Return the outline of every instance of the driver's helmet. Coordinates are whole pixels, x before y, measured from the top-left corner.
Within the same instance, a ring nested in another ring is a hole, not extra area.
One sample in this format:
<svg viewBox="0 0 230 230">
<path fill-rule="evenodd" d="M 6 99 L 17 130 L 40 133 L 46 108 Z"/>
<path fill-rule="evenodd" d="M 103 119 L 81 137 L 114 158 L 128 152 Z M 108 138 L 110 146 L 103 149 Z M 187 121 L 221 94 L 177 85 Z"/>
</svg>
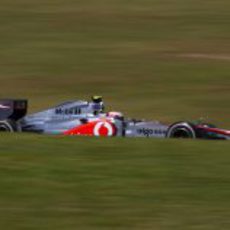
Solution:
<svg viewBox="0 0 230 230">
<path fill-rule="evenodd" d="M 95 116 L 96 115 L 100 113 L 103 113 L 104 111 L 104 103 L 102 99 L 102 96 L 92 96 L 92 108 L 94 112 Z"/>
<path fill-rule="evenodd" d="M 96 103 L 98 103 L 102 102 L 102 96 L 99 96 L 95 95 L 91 97 L 92 101 Z"/>
</svg>

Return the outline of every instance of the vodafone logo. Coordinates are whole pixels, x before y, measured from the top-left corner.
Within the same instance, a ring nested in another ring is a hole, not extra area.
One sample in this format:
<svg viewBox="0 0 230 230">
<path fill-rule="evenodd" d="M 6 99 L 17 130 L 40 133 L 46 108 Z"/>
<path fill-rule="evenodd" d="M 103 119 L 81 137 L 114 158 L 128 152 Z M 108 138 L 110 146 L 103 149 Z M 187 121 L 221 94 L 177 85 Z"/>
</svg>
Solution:
<svg viewBox="0 0 230 230">
<path fill-rule="evenodd" d="M 93 130 L 93 132 L 95 136 L 112 136 L 114 133 L 114 128 L 112 124 L 106 121 L 100 121 L 102 122 L 98 122 L 95 126 Z"/>
</svg>

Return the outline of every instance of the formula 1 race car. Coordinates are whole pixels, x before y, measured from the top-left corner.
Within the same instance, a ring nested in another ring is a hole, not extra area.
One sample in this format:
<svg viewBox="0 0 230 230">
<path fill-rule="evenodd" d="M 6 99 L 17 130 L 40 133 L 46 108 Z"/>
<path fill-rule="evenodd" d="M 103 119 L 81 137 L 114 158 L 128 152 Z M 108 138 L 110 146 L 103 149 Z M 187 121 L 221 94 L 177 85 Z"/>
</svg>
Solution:
<svg viewBox="0 0 230 230">
<path fill-rule="evenodd" d="M 76 101 L 68 101 L 51 108 L 37 113 L 27 115 L 27 100 L 9 99 L 0 100 L 0 132 L 31 132 L 49 134 L 74 135 L 95 136 L 114 136 L 137 137 L 171 138 L 190 138 L 213 139 L 230 139 L 230 130 L 219 129 L 212 125 L 199 122 L 197 123 L 185 121 L 177 122 L 169 125 L 163 124 L 157 121 L 149 121 L 124 118 L 123 114 L 119 112 L 104 112 L 104 104 L 101 96 L 93 96 L 91 102 L 78 100 Z"/>
</svg>

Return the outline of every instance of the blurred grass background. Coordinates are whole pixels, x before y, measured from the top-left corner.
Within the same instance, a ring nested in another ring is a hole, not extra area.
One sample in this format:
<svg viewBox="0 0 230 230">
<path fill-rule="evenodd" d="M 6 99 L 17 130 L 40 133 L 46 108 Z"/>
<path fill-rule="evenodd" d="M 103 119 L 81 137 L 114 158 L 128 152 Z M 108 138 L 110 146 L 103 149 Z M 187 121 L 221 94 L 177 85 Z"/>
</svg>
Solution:
<svg viewBox="0 0 230 230">
<path fill-rule="evenodd" d="M 87 99 L 94 94 L 103 94 L 108 110 L 121 110 L 127 116 L 159 120 L 169 122 L 206 117 L 221 127 L 230 128 L 229 114 L 230 84 L 230 45 L 229 14 L 230 2 L 226 0 L 121 0 L 54 0 L 0 0 L 0 97 L 28 98 L 31 113 L 68 99 Z M 0 142 L 0 229 L 8 230 L 41 229 L 170 229 L 203 229 L 212 230 L 230 228 L 229 216 L 230 212 L 229 142 L 219 142 L 141 139 L 106 139 L 70 137 L 66 138 L 20 134 L 8 135 L 1 135 Z"/>
<path fill-rule="evenodd" d="M 128 116 L 153 119 L 158 119 L 168 122 L 184 119 L 196 119 L 200 117 L 207 117 L 222 126 L 230 126 L 229 120 L 230 78 L 230 48 L 229 41 L 230 35 L 229 24 L 230 16 L 229 12 L 230 2 L 226 0 L 215 1 L 173 0 L 132 0 L 128 1 L 108 0 L 90 0 L 84 1 L 60 0 L 50 1 L 22 0 L 18 1 L 8 0 L 0 0 L 0 63 L 1 97 L 21 97 L 30 99 L 30 112 L 38 110 L 71 98 L 82 98 L 86 99 L 93 94 L 102 94 L 107 102 L 108 109 L 121 110 Z"/>
<path fill-rule="evenodd" d="M 230 212 L 230 167 L 229 142 L 201 141 L 166 140 L 115 138 L 52 137 L 45 136 L 17 134 L 19 135 L 7 135 L 4 139 L 0 138 L 1 153 L 0 158 L 0 229 L 19 230 L 25 229 L 42 230 L 105 229 L 134 230 L 143 229 L 182 230 L 186 229 L 191 230 L 214 230 L 219 229 L 228 230 L 230 226 L 229 216 Z"/>
</svg>

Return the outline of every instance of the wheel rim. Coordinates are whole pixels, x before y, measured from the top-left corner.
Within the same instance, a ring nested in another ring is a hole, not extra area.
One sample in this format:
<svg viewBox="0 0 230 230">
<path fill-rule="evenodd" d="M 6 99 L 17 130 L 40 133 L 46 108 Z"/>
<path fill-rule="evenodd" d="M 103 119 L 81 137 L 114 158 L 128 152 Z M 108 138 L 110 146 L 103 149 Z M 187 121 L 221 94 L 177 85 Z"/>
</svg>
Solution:
<svg viewBox="0 0 230 230">
<path fill-rule="evenodd" d="M 192 133 L 188 130 L 184 128 L 179 128 L 181 129 L 177 129 L 173 132 L 172 133 L 172 137 L 175 138 L 192 138 Z"/>
<path fill-rule="evenodd" d="M 11 132 L 11 131 L 8 126 L 4 125 L 5 124 L 0 124 L 0 132 Z"/>
</svg>

